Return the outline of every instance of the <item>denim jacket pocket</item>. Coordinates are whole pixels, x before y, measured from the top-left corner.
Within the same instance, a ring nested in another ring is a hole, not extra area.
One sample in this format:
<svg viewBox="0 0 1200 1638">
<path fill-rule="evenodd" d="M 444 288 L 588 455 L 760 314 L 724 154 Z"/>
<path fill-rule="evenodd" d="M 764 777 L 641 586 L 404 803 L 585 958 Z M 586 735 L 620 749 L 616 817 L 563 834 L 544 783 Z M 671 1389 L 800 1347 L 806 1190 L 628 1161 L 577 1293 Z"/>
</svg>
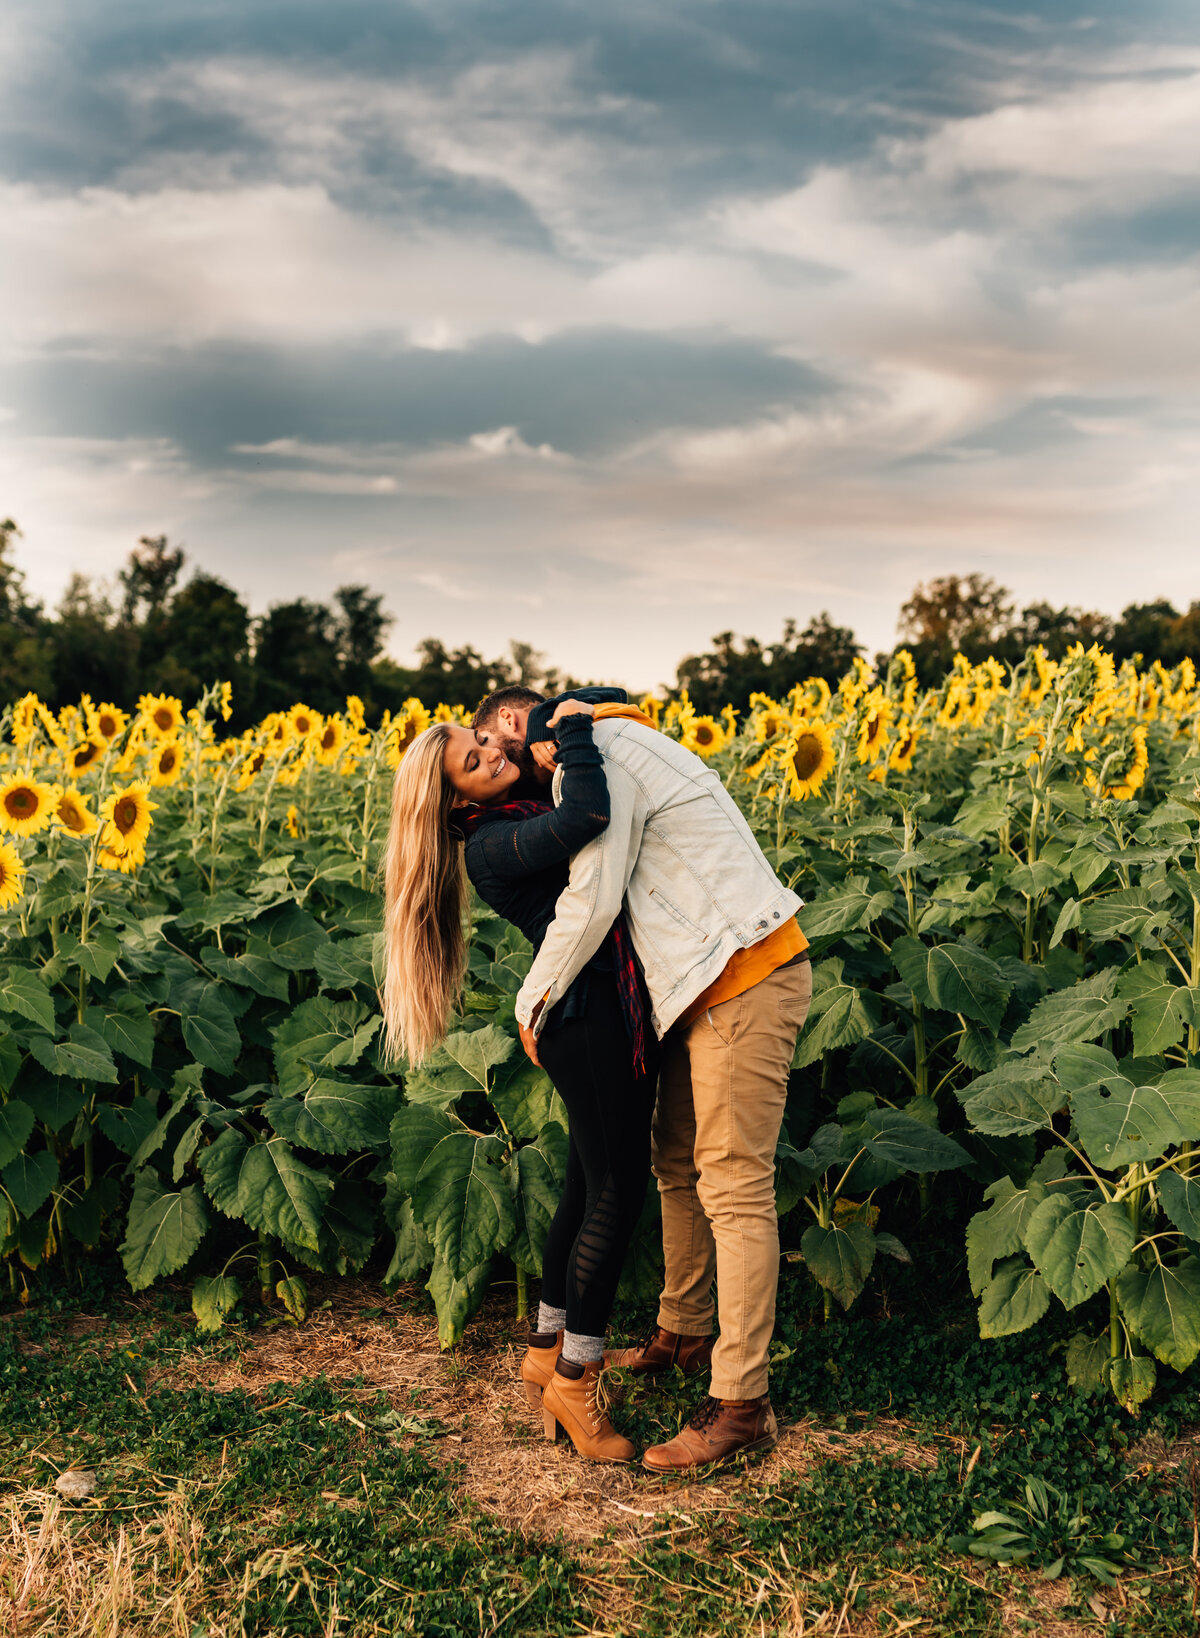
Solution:
<svg viewBox="0 0 1200 1638">
<path fill-rule="evenodd" d="M 661 892 L 657 885 L 650 888 L 648 897 L 681 927 L 686 930 L 702 943 L 707 942 L 708 933 L 689 918 Z"/>
</svg>

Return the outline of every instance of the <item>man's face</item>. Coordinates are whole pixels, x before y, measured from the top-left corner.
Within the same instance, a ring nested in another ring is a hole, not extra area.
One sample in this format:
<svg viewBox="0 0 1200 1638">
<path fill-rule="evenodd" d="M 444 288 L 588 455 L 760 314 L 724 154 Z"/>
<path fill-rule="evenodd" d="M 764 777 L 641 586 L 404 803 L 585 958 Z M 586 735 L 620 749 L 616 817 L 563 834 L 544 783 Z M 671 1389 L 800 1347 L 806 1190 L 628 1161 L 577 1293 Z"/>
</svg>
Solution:
<svg viewBox="0 0 1200 1638">
<path fill-rule="evenodd" d="M 542 781 L 544 777 L 534 761 L 525 741 L 528 715 L 528 710 L 503 707 L 476 728 L 476 738 L 480 745 L 498 747 L 508 759 L 520 769 L 522 776 Z"/>
</svg>

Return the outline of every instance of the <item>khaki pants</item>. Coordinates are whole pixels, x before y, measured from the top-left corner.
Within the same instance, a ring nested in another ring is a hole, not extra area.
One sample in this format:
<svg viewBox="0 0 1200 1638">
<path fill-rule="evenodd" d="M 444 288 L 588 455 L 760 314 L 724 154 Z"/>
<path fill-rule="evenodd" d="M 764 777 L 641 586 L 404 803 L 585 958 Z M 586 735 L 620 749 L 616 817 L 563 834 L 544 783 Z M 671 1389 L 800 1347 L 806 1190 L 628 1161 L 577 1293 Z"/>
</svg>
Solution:
<svg viewBox="0 0 1200 1638">
<path fill-rule="evenodd" d="M 719 1300 L 720 1335 L 713 1352 L 711 1393 L 715 1398 L 743 1400 L 766 1394 L 779 1269 L 779 1240 L 774 1187 L 774 1158 L 784 1112 L 786 1085 L 797 1035 L 807 1016 L 812 996 L 812 966 L 807 962 L 781 968 L 741 995 L 709 1009 L 690 1024 L 673 1027 L 666 1036 L 653 1129 L 652 1162 L 661 1197 L 666 1275 L 657 1323 L 675 1333 L 702 1335 L 712 1332 L 714 1276 Z"/>
</svg>

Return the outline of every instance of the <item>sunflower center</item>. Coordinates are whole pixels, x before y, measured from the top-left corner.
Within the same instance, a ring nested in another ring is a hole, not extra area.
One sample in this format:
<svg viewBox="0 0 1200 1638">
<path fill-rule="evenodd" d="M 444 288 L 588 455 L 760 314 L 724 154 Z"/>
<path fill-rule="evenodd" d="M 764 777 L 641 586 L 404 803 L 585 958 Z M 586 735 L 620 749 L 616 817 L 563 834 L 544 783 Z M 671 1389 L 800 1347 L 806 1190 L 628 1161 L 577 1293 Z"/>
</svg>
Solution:
<svg viewBox="0 0 1200 1638">
<path fill-rule="evenodd" d="M 138 805 L 133 799 L 126 799 L 116 805 L 114 812 L 114 819 L 118 829 L 124 836 L 132 832 L 138 822 Z"/>
<path fill-rule="evenodd" d="M 98 725 L 100 732 L 107 738 L 113 738 L 117 732 L 117 724 L 115 719 L 111 715 L 103 714 L 98 718 Z"/>
<path fill-rule="evenodd" d="M 13 817 L 22 818 L 36 812 L 38 807 L 38 799 L 36 793 L 27 787 L 18 787 L 6 795 L 5 800 L 6 811 Z"/>
<path fill-rule="evenodd" d="M 154 714 L 154 720 L 156 725 L 164 731 L 170 728 L 173 724 L 174 718 L 170 710 L 164 707 L 159 707 Z"/>
<path fill-rule="evenodd" d="M 100 755 L 101 748 L 93 742 L 88 742 L 75 753 L 74 760 L 74 765 L 77 770 L 85 768 Z"/>
<path fill-rule="evenodd" d="M 793 769 L 798 780 L 805 781 L 810 779 L 822 761 L 823 748 L 821 740 L 815 734 L 804 734 L 799 737 L 791 759 Z"/>
<path fill-rule="evenodd" d="M 712 742 L 714 736 L 712 730 L 706 725 L 700 725 L 696 731 L 696 738 L 698 743 L 703 744 L 708 744 Z"/>
<path fill-rule="evenodd" d="M 174 769 L 177 761 L 177 755 L 173 749 L 165 752 L 160 759 L 159 767 L 161 773 L 168 773 Z"/>
<path fill-rule="evenodd" d="M 323 750 L 329 750 L 333 748 L 335 741 L 335 731 L 331 726 L 326 728 L 321 737 L 320 743 Z"/>
</svg>

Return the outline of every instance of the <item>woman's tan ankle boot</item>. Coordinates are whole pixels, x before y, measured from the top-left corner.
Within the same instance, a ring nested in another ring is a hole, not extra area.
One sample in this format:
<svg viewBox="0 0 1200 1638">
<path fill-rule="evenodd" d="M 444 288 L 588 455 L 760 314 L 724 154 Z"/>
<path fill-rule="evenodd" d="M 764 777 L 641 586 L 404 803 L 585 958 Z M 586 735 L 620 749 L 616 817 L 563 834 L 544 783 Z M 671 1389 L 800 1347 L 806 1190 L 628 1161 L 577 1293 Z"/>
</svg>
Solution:
<svg viewBox="0 0 1200 1638">
<path fill-rule="evenodd" d="M 635 1453 L 633 1445 L 614 1430 L 601 1398 L 600 1377 L 604 1365 L 599 1361 L 583 1365 L 560 1359 L 544 1391 L 542 1406 L 546 1439 L 557 1440 L 565 1430 L 581 1455 L 591 1460 L 623 1463 L 631 1461 Z"/>
<path fill-rule="evenodd" d="M 540 1408 L 544 1390 L 553 1372 L 562 1349 L 564 1333 L 560 1330 L 553 1334 L 532 1332 L 528 1333 L 526 1353 L 520 1365 L 520 1372 L 527 1401 L 533 1410 Z"/>
</svg>

